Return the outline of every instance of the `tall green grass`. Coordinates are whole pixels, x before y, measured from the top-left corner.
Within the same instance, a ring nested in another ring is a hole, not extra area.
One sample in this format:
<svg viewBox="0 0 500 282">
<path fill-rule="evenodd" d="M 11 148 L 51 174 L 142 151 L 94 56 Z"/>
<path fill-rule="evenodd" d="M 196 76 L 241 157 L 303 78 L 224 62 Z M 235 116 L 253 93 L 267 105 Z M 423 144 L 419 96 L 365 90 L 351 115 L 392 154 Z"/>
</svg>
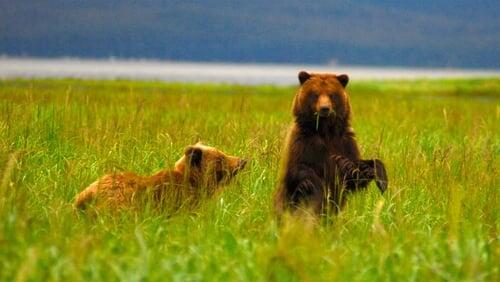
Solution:
<svg viewBox="0 0 500 282">
<path fill-rule="evenodd" d="M 273 216 L 271 197 L 275 186 L 283 138 L 291 121 L 290 104 L 295 91 L 294 87 L 174 84 L 151 82 L 55 80 L 0 80 L 0 281 L 135 281 L 150 280 L 173 281 L 423 281 L 499 281 L 500 249 L 498 232 L 500 223 L 499 181 L 500 79 L 483 80 L 368 82 L 354 82 L 349 87 L 354 115 L 353 123 L 364 158 L 380 158 L 386 163 L 390 179 L 389 189 L 382 197 L 374 185 L 365 192 L 352 195 L 344 211 L 324 225 L 313 227 L 306 222 L 286 221 L 278 227 Z M 82 216 L 73 213 L 72 204 L 75 195 L 98 177 L 108 172 L 125 170 L 147 175 L 172 165 L 181 155 L 185 146 L 200 140 L 229 153 L 251 159 L 249 166 L 218 196 L 204 203 L 194 211 L 169 217 L 148 211 Z"/>
</svg>

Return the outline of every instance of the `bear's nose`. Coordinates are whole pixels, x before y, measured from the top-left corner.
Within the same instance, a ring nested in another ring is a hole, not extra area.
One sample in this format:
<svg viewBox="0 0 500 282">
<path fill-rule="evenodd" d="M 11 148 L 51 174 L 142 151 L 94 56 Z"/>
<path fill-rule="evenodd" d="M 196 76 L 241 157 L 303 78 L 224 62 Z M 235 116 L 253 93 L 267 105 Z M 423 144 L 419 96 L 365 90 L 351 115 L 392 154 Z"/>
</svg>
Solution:
<svg viewBox="0 0 500 282">
<path fill-rule="evenodd" d="M 322 116 L 327 116 L 330 112 L 330 108 L 327 106 L 324 106 L 320 107 L 319 115 L 320 114 Z"/>
<path fill-rule="evenodd" d="M 244 168 L 248 161 L 247 159 L 239 159 L 238 164 L 239 165 L 235 168 L 233 170 L 231 173 L 232 176 L 236 175 L 236 174 Z"/>
<path fill-rule="evenodd" d="M 240 159 L 239 166 L 240 169 L 243 169 L 247 163 L 249 161 L 246 159 Z"/>
</svg>

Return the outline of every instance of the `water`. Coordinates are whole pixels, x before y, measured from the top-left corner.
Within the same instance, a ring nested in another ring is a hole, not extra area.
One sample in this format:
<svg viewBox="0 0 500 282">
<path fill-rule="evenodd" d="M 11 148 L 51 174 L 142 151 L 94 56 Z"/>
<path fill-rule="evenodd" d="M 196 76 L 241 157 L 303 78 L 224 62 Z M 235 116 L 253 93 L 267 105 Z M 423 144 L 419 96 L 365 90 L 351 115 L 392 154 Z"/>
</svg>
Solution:
<svg viewBox="0 0 500 282">
<path fill-rule="evenodd" d="M 347 73 L 351 80 L 372 80 L 413 79 L 430 78 L 434 79 L 447 78 L 467 78 L 500 77 L 500 70 L 443 69 L 421 68 L 371 67 L 346 66 L 262 64 L 200 63 L 142 60 L 113 60 L 70 59 L 64 58 L 56 59 L 19 58 L 0 57 L 0 78 L 70 78 L 93 79 L 123 79 L 195 82 L 230 83 L 249 85 L 265 84 L 282 85 L 292 85 L 297 84 L 297 73 L 301 70 L 320 72 Z"/>
</svg>

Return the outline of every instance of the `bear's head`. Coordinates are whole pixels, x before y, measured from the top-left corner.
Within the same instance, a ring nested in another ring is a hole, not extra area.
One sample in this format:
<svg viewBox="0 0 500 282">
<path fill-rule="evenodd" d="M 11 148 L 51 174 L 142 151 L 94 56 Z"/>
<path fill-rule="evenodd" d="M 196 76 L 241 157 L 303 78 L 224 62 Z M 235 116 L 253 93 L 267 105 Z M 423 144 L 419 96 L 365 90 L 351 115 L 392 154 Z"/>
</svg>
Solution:
<svg viewBox="0 0 500 282">
<path fill-rule="evenodd" d="M 298 76 L 300 83 L 300 87 L 294 99 L 292 109 L 295 117 L 300 126 L 316 130 L 330 128 L 335 128 L 340 130 L 345 129 L 349 126 L 350 114 L 350 103 L 345 88 L 350 78 L 345 74 L 340 75 L 312 73 L 301 71 Z"/>
<path fill-rule="evenodd" d="M 184 155 L 181 159 L 176 162 L 175 166 L 175 170 L 184 173 L 185 177 L 190 181 L 191 185 L 196 186 L 215 187 L 219 185 L 227 184 L 237 173 L 245 167 L 247 160 L 234 156 L 229 155 L 213 147 L 207 146 L 199 142 L 197 143 L 186 147 Z"/>
</svg>

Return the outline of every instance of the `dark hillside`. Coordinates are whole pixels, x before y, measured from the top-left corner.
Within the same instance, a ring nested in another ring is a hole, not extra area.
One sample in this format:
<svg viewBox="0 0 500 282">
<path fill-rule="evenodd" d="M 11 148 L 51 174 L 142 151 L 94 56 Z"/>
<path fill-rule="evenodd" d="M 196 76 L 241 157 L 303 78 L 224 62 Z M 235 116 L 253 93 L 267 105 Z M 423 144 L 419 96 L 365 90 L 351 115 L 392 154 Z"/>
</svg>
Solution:
<svg viewBox="0 0 500 282">
<path fill-rule="evenodd" d="M 56 0 L 38 1 L 34 0 L 22 1 L 0 0 L 0 53 L 9 55 L 48 56 L 151 58 L 196 61 L 210 61 L 308 63 L 321 63 L 336 62 L 344 64 L 475 67 L 500 68 L 500 22 L 497 15 L 500 10 L 500 1 L 424 1 L 368 1 L 287 1 L 282 4 L 262 0 L 250 1 L 80 1 Z"/>
</svg>

